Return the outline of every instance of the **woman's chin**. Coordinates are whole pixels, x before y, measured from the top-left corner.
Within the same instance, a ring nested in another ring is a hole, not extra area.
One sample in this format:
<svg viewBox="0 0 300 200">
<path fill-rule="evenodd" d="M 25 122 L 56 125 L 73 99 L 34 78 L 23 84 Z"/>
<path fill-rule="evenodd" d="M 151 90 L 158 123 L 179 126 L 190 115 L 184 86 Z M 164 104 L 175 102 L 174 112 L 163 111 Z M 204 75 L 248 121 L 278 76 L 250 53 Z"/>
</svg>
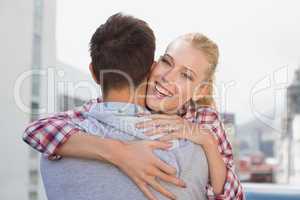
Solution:
<svg viewBox="0 0 300 200">
<path fill-rule="evenodd" d="M 148 100 L 147 98 L 146 103 L 147 107 L 153 111 L 156 112 L 160 111 L 159 110 L 159 104 L 154 102 L 153 100 Z"/>
<path fill-rule="evenodd" d="M 166 102 L 163 103 L 161 100 L 157 100 L 151 99 L 152 100 L 147 99 L 146 102 L 147 107 L 151 109 L 153 111 L 159 113 L 172 114 L 176 113 L 178 109 L 177 110 L 176 106 L 171 106 Z"/>
</svg>

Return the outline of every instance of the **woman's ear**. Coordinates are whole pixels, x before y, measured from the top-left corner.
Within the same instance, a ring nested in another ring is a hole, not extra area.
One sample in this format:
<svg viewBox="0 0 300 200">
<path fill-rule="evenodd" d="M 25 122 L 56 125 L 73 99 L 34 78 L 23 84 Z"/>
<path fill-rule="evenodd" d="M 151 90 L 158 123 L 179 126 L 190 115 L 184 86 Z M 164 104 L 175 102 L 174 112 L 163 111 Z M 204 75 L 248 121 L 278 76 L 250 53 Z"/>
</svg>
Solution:
<svg viewBox="0 0 300 200">
<path fill-rule="evenodd" d="M 195 90 L 192 97 L 192 101 L 197 103 L 198 105 L 202 105 L 209 106 L 213 108 L 216 108 L 216 105 L 213 96 L 213 88 L 212 81 L 209 81 L 204 84 L 199 85 Z"/>
<path fill-rule="evenodd" d="M 196 87 L 193 93 L 192 97 L 192 101 L 196 102 L 210 95 L 211 95 L 210 92 L 210 87 L 212 87 L 208 84 L 200 84 L 200 85 Z"/>
<path fill-rule="evenodd" d="M 100 84 L 100 82 L 97 78 L 97 76 L 94 71 L 93 65 L 90 63 L 89 68 L 91 74 L 94 81 L 98 84 Z"/>
</svg>

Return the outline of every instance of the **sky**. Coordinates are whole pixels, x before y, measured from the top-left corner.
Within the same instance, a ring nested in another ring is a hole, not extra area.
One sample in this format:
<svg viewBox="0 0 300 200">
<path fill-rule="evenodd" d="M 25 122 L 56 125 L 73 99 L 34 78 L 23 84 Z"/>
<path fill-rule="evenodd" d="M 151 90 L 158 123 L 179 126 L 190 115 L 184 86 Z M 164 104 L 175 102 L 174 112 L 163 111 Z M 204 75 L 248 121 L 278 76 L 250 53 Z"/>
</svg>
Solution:
<svg viewBox="0 0 300 200">
<path fill-rule="evenodd" d="M 240 1 L 236 0 L 218 1 L 214 0 L 196 1 L 187 0 L 183 1 L 143 1 L 139 0 L 127 1 L 118 1 L 112 0 L 108 1 L 88 0 L 75 1 L 69 0 L 58 0 L 57 5 L 57 28 L 56 32 L 57 46 L 57 55 L 60 60 L 88 73 L 88 65 L 90 61 L 88 49 L 88 44 L 91 36 L 97 27 L 104 22 L 111 15 L 121 11 L 147 21 L 155 33 L 157 40 L 156 58 L 163 54 L 167 44 L 180 35 L 189 32 L 202 32 L 218 44 L 220 51 L 220 58 L 216 78 L 216 100 L 220 111 L 235 113 L 238 125 L 254 118 L 271 123 L 280 116 L 284 109 L 285 88 L 292 82 L 294 70 L 300 65 L 300 11 L 300 1 L 290 0 L 262 0 Z"/>
</svg>

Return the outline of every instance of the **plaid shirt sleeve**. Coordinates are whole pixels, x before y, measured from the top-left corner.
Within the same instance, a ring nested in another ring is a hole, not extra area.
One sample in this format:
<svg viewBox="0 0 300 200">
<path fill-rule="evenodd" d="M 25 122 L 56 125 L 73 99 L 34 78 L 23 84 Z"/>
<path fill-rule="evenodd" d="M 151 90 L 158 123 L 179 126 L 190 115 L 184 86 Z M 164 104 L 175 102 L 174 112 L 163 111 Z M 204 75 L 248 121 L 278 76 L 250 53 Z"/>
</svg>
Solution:
<svg viewBox="0 0 300 200">
<path fill-rule="evenodd" d="M 84 119 L 83 113 L 89 110 L 92 105 L 96 103 L 102 101 L 99 99 L 94 99 L 89 101 L 82 106 L 68 111 L 55 114 L 49 117 L 40 119 L 29 124 L 25 130 L 23 134 L 23 140 L 30 146 L 36 150 L 42 153 L 50 159 L 59 159 L 60 157 L 55 154 L 56 149 L 67 141 L 70 136 L 76 133 L 80 130 L 74 123 L 76 121 L 80 121 Z"/>
<path fill-rule="evenodd" d="M 226 181 L 224 185 L 224 189 L 222 194 L 215 195 L 212 187 L 209 183 L 207 186 L 207 195 L 208 199 L 227 200 L 244 200 L 245 198 L 243 189 L 238 177 L 235 171 L 235 166 L 234 164 L 232 148 L 230 143 L 225 132 L 224 126 L 220 119 L 218 112 L 214 109 L 209 107 L 202 107 L 196 110 L 194 109 L 189 109 L 185 117 L 192 120 L 192 121 L 200 124 L 205 125 L 211 129 L 211 132 L 218 141 L 218 149 L 225 163 L 227 170 L 227 174 Z"/>
</svg>

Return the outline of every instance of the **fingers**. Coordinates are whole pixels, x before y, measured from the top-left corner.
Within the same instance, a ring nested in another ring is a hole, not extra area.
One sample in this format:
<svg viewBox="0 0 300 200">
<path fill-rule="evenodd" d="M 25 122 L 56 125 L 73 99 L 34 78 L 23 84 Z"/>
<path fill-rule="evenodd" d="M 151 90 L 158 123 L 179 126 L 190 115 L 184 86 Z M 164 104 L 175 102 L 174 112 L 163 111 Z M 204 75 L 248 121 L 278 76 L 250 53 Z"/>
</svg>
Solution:
<svg viewBox="0 0 300 200">
<path fill-rule="evenodd" d="M 140 113 L 137 115 L 142 116 L 146 116 L 152 119 L 176 119 L 180 116 L 177 115 L 173 115 L 159 114 L 152 114 Z"/>
<path fill-rule="evenodd" d="M 153 149 L 158 149 L 167 150 L 172 147 L 172 143 L 161 141 L 147 141 L 148 146 Z"/>
<path fill-rule="evenodd" d="M 157 199 L 152 193 L 147 186 L 147 184 L 141 181 L 135 181 L 137 185 L 144 194 L 149 200 L 157 200 Z"/>
<path fill-rule="evenodd" d="M 163 161 L 157 158 L 156 157 L 155 162 L 156 167 L 157 167 L 162 171 L 170 175 L 175 175 L 176 173 L 176 169 L 173 167 L 167 164 Z"/>
<path fill-rule="evenodd" d="M 159 178 L 164 181 L 167 182 L 168 182 L 180 187 L 186 187 L 185 183 L 183 183 L 185 182 L 177 178 L 173 175 L 174 176 L 168 175 L 157 169 L 156 171 L 155 169 L 154 176 L 158 178 Z"/>
<path fill-rule="evenodd" d="M 154 164 L 161 170 L 167 173 L 168 174 L 176 174 L 176 169 L 170 166 L 158 158 L 154 156 Z M 160 141 L 147 141 L 150 148 L 155 149 L 162 149 L 166 150 L 170 148 L 172 145 L 172 143 L 168 143 Z"/>
<path fill-rule="evenodd" d="M 155 176 L 147 176 L 143 179 L 145 180 L 137 179 L 134 180 L 134 181 L 140 189 L 149 200 L 158 200 L 150 190 L 148 186 L 148 185 L 152 187 L 154 189 L 159 192 L 163 195 L 171 199 L 176 199 L 176 196 L 164 188 L 155 180 Z M 159 175 L 162 177 L 162 174 L 164 173 L 158 174 L 159 170 L 157 170 L 156 173 L 152 173 L 155 174 Z M 167 179 L 167 178 L 164 179 L 169 180 L 172 178 Z M 175 182 L 176 182 L 176 180 L 172 181 Z"/>
<path fill-rule="evenodd" d="M 186 138 L 185 135 L 180 132 L 174 132 L 163 136 L 160 138 L 159 139 L 159 140 L 164 142 L 176 139 L 182 139 Z"/>
<path fill-rule="evenodd" d="M 160 185 L 155 179 L 155 178 L 151 179 L 150 180 L 150 184 L 154 189 L 162 194 L 167 197 L 171 199 L 175 199 L 174 200 L 176 199 L 176 196 Z"/>
<path fill-rule="evenodd" d="M 174 115 L 160 114 L 152 114 L 148 116 L 152 119 L 171 119 L 172 120 L 180 118 L 178 115 Z"/>
<path fill-rule="evenodd" d="M 145 135 L 149 136 L 162 134 L 166 133 L 164 134 L 170 133 L 176 131 L 180 130 L 179 129 L 179 127 L 173 126 L 159 126 L 161 127 L 151 129 L 144 132 Z"/>
<path fill-rule="evenodd" d="M 151 119 L 149 120 L 136 123 L 136 128 L 143 129 L 153 127 L 157 127 L 166 125 L 170 124 L 171 121 L 168 119 Z"/>
</svg>

